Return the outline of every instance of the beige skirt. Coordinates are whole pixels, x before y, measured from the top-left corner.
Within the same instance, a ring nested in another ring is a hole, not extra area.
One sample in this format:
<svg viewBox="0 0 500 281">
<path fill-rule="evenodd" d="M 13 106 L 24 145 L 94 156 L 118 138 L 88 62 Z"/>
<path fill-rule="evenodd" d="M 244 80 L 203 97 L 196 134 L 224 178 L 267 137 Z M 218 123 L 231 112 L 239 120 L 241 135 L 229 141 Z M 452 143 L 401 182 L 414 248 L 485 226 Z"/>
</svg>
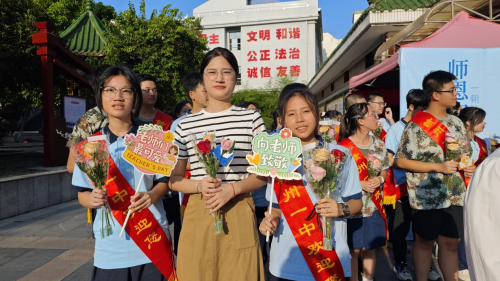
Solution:
<svg viewBox="0 0 500 281">
<path fill-rule="evenodd" d="M 194 194 L 190 196 L 186 209 L 179 241 L 177 261 L 177 272 L 179 281 L 219 281 L 232 280 L 264 281 L 264 269 L 257 230 L 254 203 L 250 193 L 237 195 L 222 208 L 223 222 L 223 232 L 216 234 L 214 227 L 214 218 L 205 207 L 204 200 L 200 194 Z"/>
</svg>

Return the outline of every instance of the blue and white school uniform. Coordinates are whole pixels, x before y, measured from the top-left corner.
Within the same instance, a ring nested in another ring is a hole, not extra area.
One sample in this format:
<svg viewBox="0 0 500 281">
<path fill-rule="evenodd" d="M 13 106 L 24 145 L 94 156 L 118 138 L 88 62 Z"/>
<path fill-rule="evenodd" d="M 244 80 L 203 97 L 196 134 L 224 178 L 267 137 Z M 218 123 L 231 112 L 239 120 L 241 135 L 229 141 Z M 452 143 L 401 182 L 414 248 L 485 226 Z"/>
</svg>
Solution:
<svg viewBox="0 0 500 281">
<path fill-rule="evenodd" d="M 293 280 L 310 281 L 315 280 L 298 246 L 284 215 L 282 215 L 277 229 L 272 240 L 269 269 L 272 275 L 281 278 Z M 358 172 L 356 164 L 352 157 L 349 157 L 342 171 L 342 178 L 337 182 L 344 184 L 341 188 L 341 199 L 338 203 L 343 203 L 353 199 L 360 199 L 362 196 Z M 345 218 L 333 218 L 335 221 L 335 229 L 333 246 L 338 256 L 343 268 L 344 274 L 347 277 L 351 276 L 350 252 L 347 243 L 347 223 Z M 302 176 L 303 185 L 305 186 L 313 206 L 318 200 L 312 189 L 307 183 L 306 178 L 303 172 L 303 164 L 297 170 Z M 274 191 L 270 181 L 268 181 L 266 196 L 269 201 L 271 193 Z M 336 149 L 348 151 L 346 148 L 338 145 L 330 144 L 329 149 L 331 150 Z M 279 208 L 276 194 L 273 194 L 273 208 Z"/>
<path fill-rule="evenodd" d="M 399 146 L 403 132 L 405 128 L 408 123 L 402 118 L 401 120 L 397 122 L 387 131 L 387 135 L 385 140 L 385 144 L 388 152 L 395 156 Z M 394 168 L 393 166 L 393 173 L 395 177 L 396 183 L 398 186 L 406 182 L 406 171 L 402 169 Z M 408 196 L 407 194 L 404 196 Z"/>
<path fill-rule="evenodd" d="M 102 213 L 99 207 L 93 223 L 93 229 L 95 241 L 94 266 L 101 269 L 114 269 L 127 268 L 150 263 L 152 262 L 142 251 L 128 235 L 118 237 L 121 230 L 121 226 L 113 216 L 114 226 L 111 222 L 113 234 L 101 239 Z M 123 137 L 118 137 L 112 133 L 107 125 L 101 130 L 104 135 L 109 134 L 110 142 L 109 151 L 110 155 L 118 168 L 131 187 L 135 189 L 139 183 L 142 174 L 121 157 L 125 149 L 124 141 Z M 79 192 L 92 191 L 93 187 L 84 174 L 75 163 L 75 166 L 72 181 L 72 185 L 75 190 Z M 163 229 L 169 240 L 168 223 L 162 202 L 162 200 L 158 200 L 149 207 L 149 209 Z M 150 191 L 153 187 L 154 176 L 150 175 L 145 175 L 138 192 L 145 192 Z M 132 133 L 137 134 L 138 125 L 135 123 L 128 133 Z M 156 179 L 160 182 L 168 182 L 167 176 Z"/>
</svg>

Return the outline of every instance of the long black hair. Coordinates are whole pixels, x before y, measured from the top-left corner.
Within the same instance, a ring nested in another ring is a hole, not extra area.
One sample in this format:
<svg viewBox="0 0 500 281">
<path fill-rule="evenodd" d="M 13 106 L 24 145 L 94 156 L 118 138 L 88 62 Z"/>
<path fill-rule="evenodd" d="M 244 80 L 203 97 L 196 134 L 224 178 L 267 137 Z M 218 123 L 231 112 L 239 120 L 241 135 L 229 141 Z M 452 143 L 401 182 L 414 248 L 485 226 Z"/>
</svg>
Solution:
<svg viewBox="0 0 500 281">
<path fill-rule="evenodd" d="M 466 129 L 467 133 L 471 133 L 474 134 L 473 130 L 475 126 L 483 122 L 486 116 L 486 112 L 482 109 L 477 107 L 466 107 L 461 110 L 459 115 L 458 116 L 462 121 Z M 471 126 L 467 126 L 467 121 L 469 121 Z"/>
<path fill-rule="evenodd" d="M 134 72 L 129 68 L 123 65 L 112 65 L 100 71 L 95 75 L 91 81 L 92 85 L 96 95 L 96 100 L 98 108 L 103 112 L 102 95 L 102 89 L 105 85 L 112 77 L 119 76 L 123 76 L 129 82 L 132 89 L 134 93 L 133 102 L 132 115 L 132 120 L 137 120 L 139 116 L 142 103 L 142 96 L 140 84 L 139 80 Z"/>
<path fill-rule="evenodd" d="M 345 114 L 342 118 L 339 135 L 339 141 L 345 138 L 347 138 L 356 133 L 356 132 L 360 127 L 358 120 L 362 118 L 369 113 L 369 103 L 358 103 L 350 106 Z"/>
</svg>

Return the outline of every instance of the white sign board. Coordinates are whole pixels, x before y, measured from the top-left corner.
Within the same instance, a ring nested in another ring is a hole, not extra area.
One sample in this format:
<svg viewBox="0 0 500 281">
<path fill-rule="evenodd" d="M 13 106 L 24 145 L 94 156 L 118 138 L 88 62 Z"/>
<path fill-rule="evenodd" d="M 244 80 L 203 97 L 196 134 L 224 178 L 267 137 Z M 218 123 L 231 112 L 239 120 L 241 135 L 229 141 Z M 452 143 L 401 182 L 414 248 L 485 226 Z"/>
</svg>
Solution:
<svg viewBox="0 0 500 281">
<path fill-rule="evenodd" d="M 64 96 L 64 116 L 66 120 L 66 123 L 75 124 L 78 120 L 79 118 L 85 114 L 86 110 L 86 100 L 87 99 L 70 96 Z"/>
</svg>

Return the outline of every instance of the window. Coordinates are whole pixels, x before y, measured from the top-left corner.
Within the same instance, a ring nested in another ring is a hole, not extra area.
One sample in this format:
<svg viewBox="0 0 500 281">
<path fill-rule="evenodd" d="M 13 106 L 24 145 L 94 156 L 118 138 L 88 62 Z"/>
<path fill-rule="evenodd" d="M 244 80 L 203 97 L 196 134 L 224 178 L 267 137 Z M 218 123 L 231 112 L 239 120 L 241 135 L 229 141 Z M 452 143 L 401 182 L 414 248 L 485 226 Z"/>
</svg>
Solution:
<svg viewBox="0 0 500 281">
<path fill-rule="evenodd" d="M 334 82 L 331 82 L 330 87 L 330 91 L 332 91 L 333 92 L 335 88 L 334 86 Z"/>
<path fill-rule="evenodd" d="M 372 52 L 371 52 L 365 56 L 365 69 L 368 69 L 370 67 L 374 64 L 374 55 L 376 55 Z"/>
<path fill-rule="evenodd" d="M 350 79 L 349 75 L 349 71 L 345 71 L 347 72 L 344 72 L 344 83 L 349 82 L 349 77 Z"/>
<path fill-rule="evenodd" d="M 232 51 L 241 50 L 241 33 L 238 29 L 238 31 L 229 31 L 229 49 Z"/>
</svg>

